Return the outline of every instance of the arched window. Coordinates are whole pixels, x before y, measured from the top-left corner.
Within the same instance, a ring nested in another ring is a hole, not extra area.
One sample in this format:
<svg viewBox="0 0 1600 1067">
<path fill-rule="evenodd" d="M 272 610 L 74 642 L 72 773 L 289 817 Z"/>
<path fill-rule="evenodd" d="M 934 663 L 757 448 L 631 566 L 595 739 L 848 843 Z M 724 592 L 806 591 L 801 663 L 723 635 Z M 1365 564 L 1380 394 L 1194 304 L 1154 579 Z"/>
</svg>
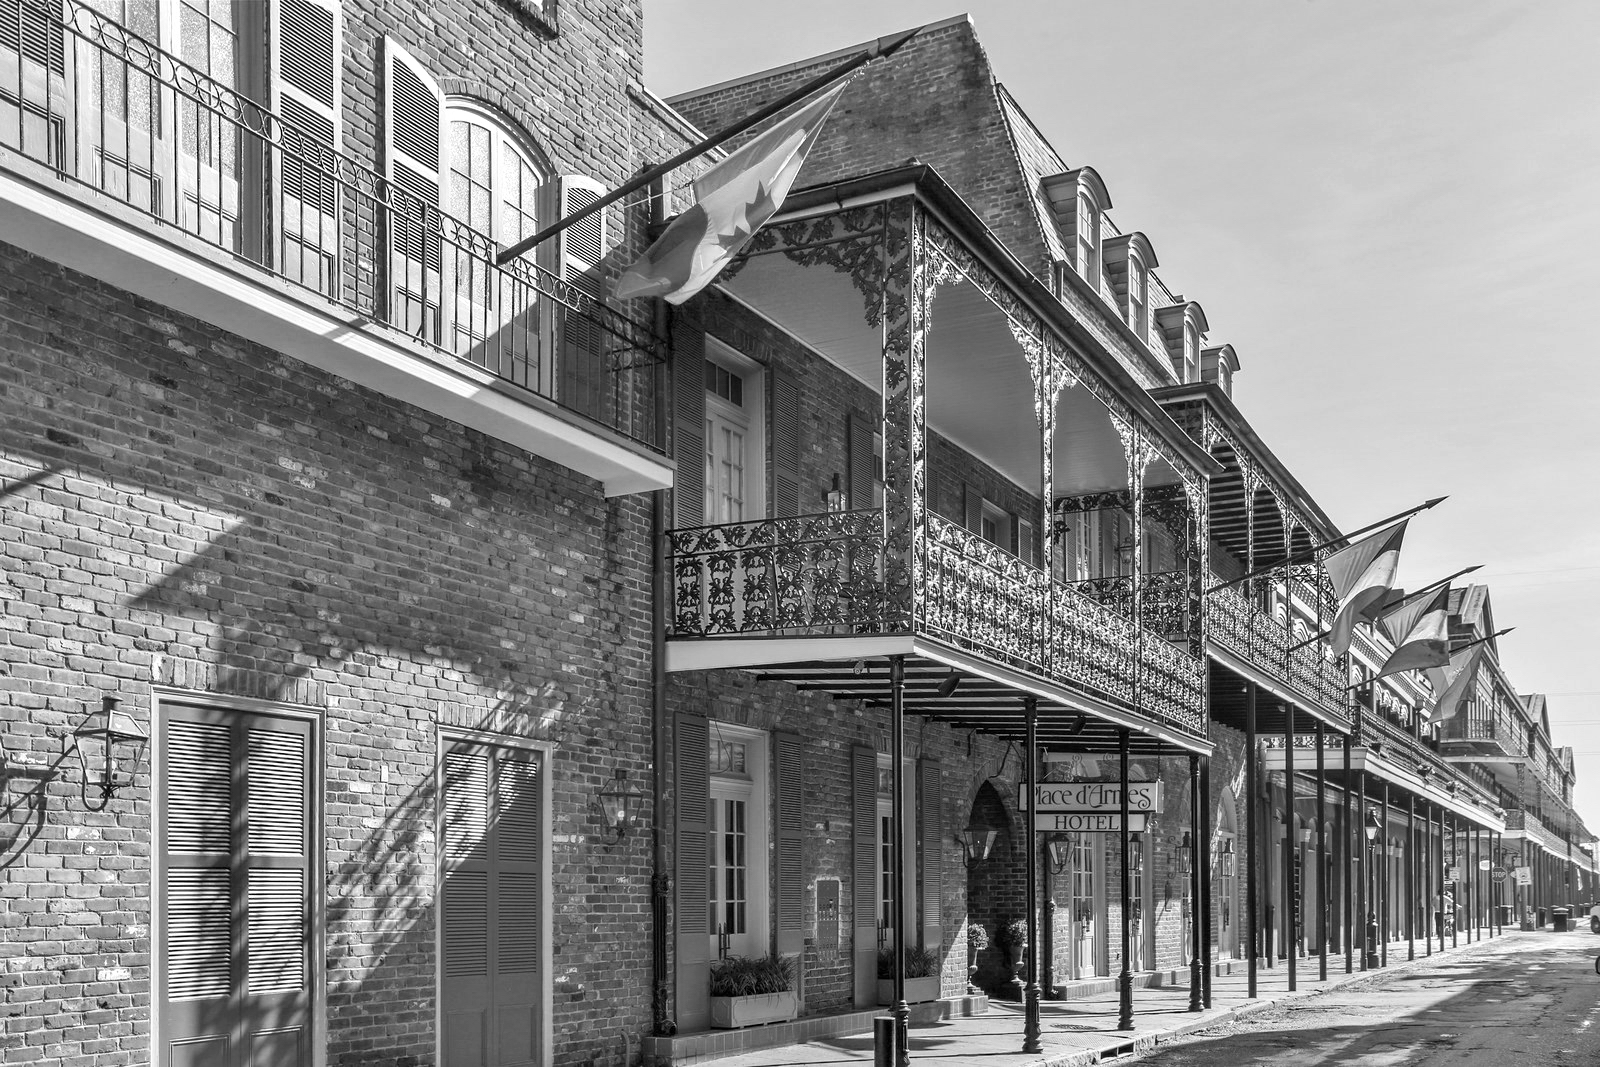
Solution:
<svg viewBox="0 0 1600 1067">
<path fill-rule="evenodd" d="M 1128 324 L 1142 338 L 1149 338 L 1149 325 L 1147 317 L 1147 279 L 1144 265 L 1137 255 L 1130 255 L 1128 261 Z"/>
<path fill-rule="evenodd" d="M 1078 213 L 1076 227 L 1076 241 L 1078 248 L 1079 274 L 1093 285 L 1099 286 L 1099 214 L 1091 196 L 1085 191 L 1078 196 Z"/>
<path fill-rule="evenodd" d="M 446 100 L 447 170 L 446 212 L 495 245 L 504 247 L 536 232 L 541 223 L 541 197 L 552 175 L 535 146 L 506 117 L 484 105 L 461 97 Z M 449 346 L 460 354 L 478 357 L 477 351 L 498 330 L 505 330 L 524 303 L 528 314 L 535 314 L 531 293 L 509 292 L 505 280 L 493 281 L 483 262 L 472 256 L 456 256 L 453 284 L 455 297 Z M 503 355 L 497 343 L 495 356 Z"/>
</svg>

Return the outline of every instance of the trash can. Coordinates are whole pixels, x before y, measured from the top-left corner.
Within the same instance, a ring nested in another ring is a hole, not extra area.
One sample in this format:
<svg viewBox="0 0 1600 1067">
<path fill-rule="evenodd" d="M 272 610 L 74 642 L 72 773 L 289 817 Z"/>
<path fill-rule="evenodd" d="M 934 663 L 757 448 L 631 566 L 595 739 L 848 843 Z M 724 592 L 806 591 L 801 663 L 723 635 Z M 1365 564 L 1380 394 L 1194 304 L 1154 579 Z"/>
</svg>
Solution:
<svg viewBox="0 0 1600 1067">
<path fill-rule="evenodd" d="M 1568 932 L 1569 909 L 1563 907 L 1552 908 L 1552 917 L 1554 932 Z"/>
<path fill-rule="evenodd" d="M 1499 905 L 1499 923 L 1502 927 L 1514 924 L 1513 905 Z"/>
<path fill-rule="evenodd" d="M 1540 906 L 1537 910 L 1537 927 L 1542 928 L 1547 922 L 1546 908 Z"/>
</svg>

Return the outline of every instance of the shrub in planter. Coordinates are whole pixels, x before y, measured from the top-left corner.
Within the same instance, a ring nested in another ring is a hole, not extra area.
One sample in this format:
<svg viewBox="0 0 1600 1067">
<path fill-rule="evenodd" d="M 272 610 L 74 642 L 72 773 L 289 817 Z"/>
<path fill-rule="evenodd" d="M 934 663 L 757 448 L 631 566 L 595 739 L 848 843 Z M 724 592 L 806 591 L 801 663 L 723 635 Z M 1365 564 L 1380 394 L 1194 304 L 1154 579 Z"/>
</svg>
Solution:
<svg viewBox="0 0 1600 1067">
<path fill-rule="evenodd" d="M 905 994 L 908 1004 L 939 999 L 941 981 L 940 974 L 942 961 L 937 950 L 923 947 L 907 947 L 905 951 Z M 884 948 L 877 954 L 878 1000 L 881 1005 L 893 1003 L 894 953 L 892 948 Z"/>
<path fill-rule="evenodd" d="M 711 1013 L 713 1027 L 733 1028 L 794 1019 L 798 1013 L 798 999 L 793 990 L 794 979 L 793 962 L 785 957 L 774 955 L 762 958 L 733 956 L 712 967 L 710 974 Z"/>
</svg>

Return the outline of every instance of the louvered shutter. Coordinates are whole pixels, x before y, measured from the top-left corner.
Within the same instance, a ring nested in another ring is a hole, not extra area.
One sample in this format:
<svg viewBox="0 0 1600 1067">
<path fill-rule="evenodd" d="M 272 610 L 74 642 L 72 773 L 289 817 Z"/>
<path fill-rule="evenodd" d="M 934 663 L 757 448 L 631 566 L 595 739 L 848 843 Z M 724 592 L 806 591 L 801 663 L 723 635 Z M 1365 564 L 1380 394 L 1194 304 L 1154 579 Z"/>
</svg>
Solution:
<svg viewBox="0 0 1600 1067">
<path fill-rule="evenodd" d="M 921 889 L 921 940 L 925 947 L 942 955 L 943 821 L 943 785 L 940 761 L 922 758 L 918 763 L 919 796 L 918 811 L 918 829 L 921 837 L 919 882 Z"/>
<path fill-rule="evenodd" d="M 606 208 L 563 230 L 555 239 L 560 275 L 573 291 L 557 310 L 558 400 L 568 408 L 598 418 L 606 411 L 611 377 L 607 363 L 609 335 L 600 327 L 598 310 L 605 297 L 604 261 L 612 242 Z M 584 175 L 562 175 L 556 182 L 558 218 L 564 218 L 596 203 L 606 192 L 604 185 Z"/>
<path fill-rule="evenodd" d="M 66 73 L 68 56 L 61 12 L 62 0 L 3 0 L 0 4 L 0 99 L 6 99 L 6 108 L 0 143 L 51 165 L 70 170 L 70 139 L 64 124 L 72 113 L 72 84 Z M 20 96 L 23 106 L 20 130 L 16 100 Z"/>
<path fill-rule="evenodd" d="M 1035 552 L 1035 532 L 1033 524 L 1027 520 L 1015 519 L 1014 526 L 1016 530 L 1017 554 L 1024 561 L 1030 563 L 1036 563 Z"/>
<path fill-rule="evenodd" d="M 674 727 L 675 748 L 676 900 L 675 904 L 677 1023 L 680 1033 L 705 1029 L 710 1023 L 709 1000 L 710 941 L 708 900 L 709 842 L 709 736 L 706 718 L 679 714 Z"/>
<path fill-rule="evenodd" d="M 272 106 L 283 120 L 276 172 L 280 269 L 290 280 L 335 296 L 340 241 L 335 156 L 341 145 L 342 79 L 342 21 L 340 5 L 334 0 L 281 0 L 269 5 L 271 41 L 276 42 L 272 72 Z"/>
<path fill-rule="evenodd" d="M 804 899 L 805 893 L 803 748 L 798 734 L 777 734 L 774 741 L 776 848 L 776 903 L 777 951 L 782 954 L 800 953 L 804 946 Z"/>
<path fill-rule="evenodd" d="M 531 752 L 502 748 L 495 763 L 495 776 L 492 868 L 493 886 L 492 915 L 493 942 L 493 1066 L 538 1063 L 542 1036 L 543 884 L 544 872 L 542 755 Z"/>
<path fill-rule="evenodd" d="M 849 507 L 853 509 L 864 509 L 872 506 L 874 495 L 875 472 L 874 437 L 877 427 L 873 421 L 860 413 L 852 412 L 847 417 L 848 467 L 848 485 Z"/>
<path fill-rule="evenodd" d="M 706 430 L 705 337 L 703 331 L 685 322 L 682 316 L 675 316 L 672 332 L 672 351 L 671 358 L 673 418 L 673 456 L 676 462 L 673 490 L 676 526 L 680 528 L 698 527 L 706 524 Z"/>
<path fill-rule="evenodd" d="M 535 1062 L 542 1046 L 544 961 L 543 926 L 545 861 L 543 755 L 456 741 L 444 755 L 441 791 L 443 868 L 439 895 L 444 1067 L 494 1067 Z"/>
<path fill-rule="evenodd" d="M 981 535 L 982 527 L 982 509 L 983 497 L 972 485 L 964 485 L 963 490 L 964 524 L 966 529 L 973 533 Z"/>
<path fill-rule="evenodd" d="M 391 205 L 387 229 L 389 243 L 388 322 L 425 342 L 441 344 L 441 264 L 442 254 L 440 211 L 445 164 L 444 103 L 442 91 L 427 70 L 391 37 L 384 40 L 385 173 Z"/>
<path fill-rule="evenodd" d="M 867 1008 L 876 1005 L 878 896 L 877 753 L 872 747 L 858 745 L 852 748 L 851 778 L 852 782 L 853 928 L 854 992 L 856 1007 Z"/>
<path fill-rule="evenodd" d="M 491 757 L 487 749 L 456 743 L 444 755 L 440 790 L 442 799 L 443 869 L 438 893 L 441 954 L 443 1041 L 446 1064 L 476 1066 L 487 1064 L 491 983 L 490 960 L 491 911 L 489 858 Z"/>
<path fill-rule="evenodd" d="M 791 517 L 801 513 L 800 488 L 800 397 L 798 385 L 791 375 L 775 368 L 769 372 L 771 384 L 771 451 L 773 475 L 773 497 L 772 516 L 777 517 Z M 821 511 L 820 506 L 808 507 L 807 511 Z"/>
<path fill-rule="evenodd" d="M 293 1067 L 310 1062 L 311 1050 L 311 833 L 312 727 L 305 721 L 181 707 L 164 715 L 162 730 L 162 919 L 165 929 L 160 1011 L 162 1043 L 157 1065 L 202 1062 L 222 1065 L 267 1062 Z"/>
</svg>

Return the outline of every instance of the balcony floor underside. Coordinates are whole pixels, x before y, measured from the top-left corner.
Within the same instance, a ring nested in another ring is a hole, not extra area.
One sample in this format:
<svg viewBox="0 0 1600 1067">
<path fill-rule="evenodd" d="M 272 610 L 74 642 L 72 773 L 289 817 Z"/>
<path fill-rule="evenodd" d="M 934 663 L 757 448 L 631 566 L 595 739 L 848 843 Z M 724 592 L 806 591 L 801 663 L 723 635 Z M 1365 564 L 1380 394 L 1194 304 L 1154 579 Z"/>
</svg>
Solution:
<svg viewBox="0 0 1600 1067">
<path fill-rule="evenodd" d="M 1348 785 L 1353 798 L 1364 786 L 1369 805 L 1381 802 L 1386 783 L 1389 789 L 1391 814 L 1404 813 L 1406 796 L 1413 795 L 1419 800 L 1443 808 L 1467 823 L 1496 832 L 1504 831 L 1504 820 L 1450 795 L 1445 788 L 1424 780 L 1404 767 L 1363 746 L 1353 745 L 1350 749 L 1350 766 Z M 1342 754 L 1331 737 L 1324 755 L 1324 775 L 1329 790 L 1340 790 L 1346 785 Z M 1310 748 L 1297 748 L 1295 752 L 1295 775 L 1300 780 L 1313 780 L 1316 772 L 1316 751 Z M 1260 771 L 1281 773 L 1285 766 L 1284 749 L 1275 748 L 1265 751 Z"/>
<path fill-rule="evenodd" d="M 667 644 L 668 672 L 729 668 L 748 670 L 761 678 L 785 682 L 803 691 L 825 692 L 837 699 L 859 700 L 874 708 L 891 708 L 890 656 L 904 655 L 904 711 L 909 714 L 1021 743 L 1025 737 L 1024 697 L 1031 695 L 1038 699 L 1037 734 L 1041 747 L 1057 752 L 1114 753 L 1119 749 L 1119 729 L 1127 727 L 1132 755 L 1211 754 L 1210 742 L 1171 725 L 1147 720 L 1133 713 L 978 658 L 926 638 L 907 635 L 848 637 L 670 639 Z M 954 671 L 962 678 L 950 696 L 940 696 L 938 690 Z"/>
<path fill-rule="evenodd" d="M 1350 723 L 1326 714 L 1299 696 L 1279 679 L 1251 668 L 1248 664 L 1213 644 L 1211 648 L 1209 710 L 1211 720 L 1241 731 L 1246 729 L 1247 683 L 1253 681 L 1258 687 L 1256 706 L 1256 729 L 1259 734 L 1283 733 L 1290 717 L 1285 707 L 1293 707 L 1294 730 L 1311 731 L 1320 720 L 1330 737 L 1350 733 Z"/>
</svg>

